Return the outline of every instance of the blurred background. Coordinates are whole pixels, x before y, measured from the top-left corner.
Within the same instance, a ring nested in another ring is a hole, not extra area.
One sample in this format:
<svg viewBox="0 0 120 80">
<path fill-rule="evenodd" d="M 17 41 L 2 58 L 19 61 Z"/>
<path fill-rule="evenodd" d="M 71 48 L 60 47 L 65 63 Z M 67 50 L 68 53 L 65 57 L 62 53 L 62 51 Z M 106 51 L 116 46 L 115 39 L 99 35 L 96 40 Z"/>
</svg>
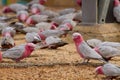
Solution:
<svg viewBox="0 0 120 80">
<path fill-rule="evenodd" d="M 48 0 L 46 4 L 45 5 L 49 6 L 53 7 L 51 6 L 58 7 L 78 7 L 75 2 L 75 0 L 63 0 L 65 1 L 61 0 Z M 0 4 L 1 6 L 8 5 L 12 3 L 18 3 L 25 4 L 30 1 L 32 0 L 0 0 Z"/>
</svg>

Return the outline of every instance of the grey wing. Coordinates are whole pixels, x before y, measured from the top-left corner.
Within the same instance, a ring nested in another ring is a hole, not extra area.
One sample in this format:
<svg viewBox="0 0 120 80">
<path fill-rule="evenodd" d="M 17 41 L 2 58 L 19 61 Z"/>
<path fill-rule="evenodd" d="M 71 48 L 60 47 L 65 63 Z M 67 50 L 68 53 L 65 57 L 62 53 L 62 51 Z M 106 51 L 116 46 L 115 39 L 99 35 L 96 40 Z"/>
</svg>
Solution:
<svg viewBox="0 0 120 80">
<path fill-rule="evenodd" d="M 36 32 L 39 32 L 39 29 L 37 28 L 31 27 L 27 27 L 22 30 L 26 33 Z"/>
<path fill-rule="evenodd" d="M 50 23 L 45 22 L 41 22 L 35 25 L 36 27 L 37 28 L 41 30 L 46 30 L 50 29 L 51 25 Z"/>
<path fill-rule="evenodd" d="M 119 76 L 120 74 L 120 68 L 110 63 L 108 63 L 103 66 L 103 71 L 106 76 Z"/>
<path fill-rule="evenodd" d="M 23 53 L 25 50 L 24 45 L 20 45 L 22 46 L 17 46 L 13 48 L 6 50 L 8 51 L 3 52 L 2 56 L 7 58 L 11 58 L 15 59 L 21 57 Z"/>
<path fill-rule="evenodd" d="M 115 48 L 120 49 L 120 43 L 118 42 L 104 42 L 99 45 L 100 47 L 100 45 L 105 46 L 110 46 Z"/>
<path fill-rule="evenodd" d="M 48 45 L 57 43 L 61 42 L 61 39 L 58 37 L 54 36 L 50 36 L 48 37 L 47 37 L 45 41 Z"/>
<path fill-rule="evenodd" d="M 90 40 L 86 40 L 87 44 L 92 47 L 95 47 L 102 43 L 102 41 L 98 39 L 88 39 Z"/>
<path fill-rule="evenodd" d="M 62 35 L 63 33 L 64 35 L 64 31 L 58 30 L 46 30 L 43 32 L 41 33 L 48 37 L 49 36 L 58 36 L 58 37 Z"/>
<path fill-rule="evenodd" d="M 99 55 L 96 51 L 91 48 L 84 42 L 83 41 L 79 47 L 81 53 L 87 58 L 100 59 L 102 59 L 101 55 Z"/>
<path fill-rule="evenodd" d="M 107 58 L 120 55 L 120 50 L 117 49 L 113 47 L 109 46 L 99 46 L 98 48 L 100 53 L 103 57 Z"/>
</svg>

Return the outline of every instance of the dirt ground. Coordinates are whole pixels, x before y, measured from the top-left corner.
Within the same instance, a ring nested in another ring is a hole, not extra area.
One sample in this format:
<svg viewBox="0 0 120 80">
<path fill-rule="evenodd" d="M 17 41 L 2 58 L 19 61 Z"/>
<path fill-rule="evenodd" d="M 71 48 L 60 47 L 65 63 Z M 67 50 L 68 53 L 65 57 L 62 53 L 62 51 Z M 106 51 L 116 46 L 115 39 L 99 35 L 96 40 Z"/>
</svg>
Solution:
<svg viewBox="0 0 120 80">
<path fill-rule="evenodd" d="M 105 76 L 99 75 L 101 76 L 95 77 L 95 72 L 94 72 L 96 67 L 103 64 L 99 61 L 93 60 L 89 61 L 91 62 L 87 64 L 81 64 L 82 60 L 78 53 L 77 54 L 76 49 L 71 37 L 71 35 L 70 35 L 67 37 L 62 39 L 68 42 L 69 44 L 63 47 L 61 47 L 55 50 L 47 49 L 39 49 L 33 52 L 30 57 L 27 58 L 23 60 L 19 63 L 17 63 L 9 59 L 3 59 L 3 60 L 0 64 L 0 80 L 104 80 Z M 24 43 L 25 43 L 25 41 L 24 36 L 26 35 L 21 34 L 17 34 L 15 37 L 15 41 L 16 45 L 18 45 Z M 119 60 L 120 62 L 120 58 L 118 57 L 114 58 L 109 62 L 119 65 L 120 65 Z M 118 80 L 120 80 L 119 78 Z"/>
<path fill-rule="evenodd" d="M 63 40 L 66 40 L 69 44 L 63 47 L 61 47 L 55 50 L 47 49 L 39 49 L 33 52 L 31 56 L 23 60 L 19 63 L 17 63 L 9 59 L 3 59 L 3 60 L 0 64 L 0 80 L 102 80 L 106 77 L 101 75 L 95 78 L 95 73 L 94 71 L 96 67 L 103 64 L 99 61 L 93 60 L 89 61 L 91 62 L 87 64 L 81 64 L 82 60 L 79 55 L 76 51 L 76 49 L 74 43 L 70 41 L 66 38 L 64 39 L 63 37 Z M 16 45 L 23 44 L 21 43 L 25 43 L 24 36 L 23 34 L 17 34 L 15 37 L 15 38 Z M 113 63 L 120 65 L 119 60 L 120 60 L 119 56 L 118 58 L 114 58 L 110 61 Z M 72 36 L 68 36 L 69 38 Z"/>
</svg>

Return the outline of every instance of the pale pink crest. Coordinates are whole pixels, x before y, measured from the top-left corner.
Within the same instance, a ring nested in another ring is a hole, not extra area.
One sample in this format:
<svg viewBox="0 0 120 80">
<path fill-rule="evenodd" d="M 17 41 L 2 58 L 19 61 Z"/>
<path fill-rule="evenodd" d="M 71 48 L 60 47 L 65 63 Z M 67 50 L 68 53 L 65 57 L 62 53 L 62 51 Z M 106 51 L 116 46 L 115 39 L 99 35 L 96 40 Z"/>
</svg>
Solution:
<svg viewBox="0 0 120 80">
<path fill-rule="evenodd" d="M 25 22 L 27 20 L 28 16 L 25 14 L 21 14 L 19 18 L 19 20 Z"/>
<path fill-rule="evenodd" d="M 39 14 L 40 12 L 41 11 L 37 8 L 32 8 L 31 11 L 32 14 Z"/>
</svg>

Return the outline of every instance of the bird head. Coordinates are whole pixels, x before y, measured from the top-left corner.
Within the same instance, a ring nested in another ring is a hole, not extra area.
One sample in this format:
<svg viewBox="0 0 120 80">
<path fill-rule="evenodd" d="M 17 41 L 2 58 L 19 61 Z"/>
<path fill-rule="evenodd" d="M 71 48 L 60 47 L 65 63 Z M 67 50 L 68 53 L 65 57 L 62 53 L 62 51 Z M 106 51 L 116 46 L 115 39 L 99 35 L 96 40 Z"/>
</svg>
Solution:
<svg viewBox="0 0 120 80">
<path fill-rule="evenodd" d="M 73 26 L 69 23 L 66 23 L 68 30 L 72 31 L 73 30 Z"/>
<path fill-rule="evenodd" d="M 55 25 L 56 27 L 60 26 L 55 22 L 52 22 L 51 25 Z"/>
<path fill-rule="evenodd" d="M 77 32 L 76 32 L 74 33 L 73 33 L 72 37 L 75 42 L 79 43 L 83 41 L 83 38 L 81 34 Z"/>
<path fill-rule="evenodd" d="M 102 68 L 102 66 L 100 66 L 95 69 L 96 75 L 94 76 L 97 76 L 99 74 L 104 74 Z"/>
<path fill-rule="evenodd" d="M 50 29 L 54 29 L 53 30 L 57 28 L 54 24 L 51 24 L 51 25 Z"/>
<path fill-rule="evenodd" d="M 13 11 L 7 6 L 5 7 L 4 7 L 2 11 L 4 13 L 8 13 Z"/>
<path fill-rule="evenodd" d="M 114 0 L 114 6 L 118 6 L 120 4 L 119 0 Z"/>
<path fill-rule="evenodd" d="M 2 61 L 2 52 L 0 52 L 0 61 Z"/>
<path fill-rule="evenodd" d="M 30 25 L 31 24 L 35 24 L 36 22 L 30 17 L 26 20 L 26 24 Z"/>
<path fill-rule="evenodd" d="M 76 2 L 80 7 L 82 4 L 82 0 L 77 0 Z"/>
<path fill-rule="evenodd" d="M 35 7 L 31 8 L 31 13 L 34 14 L 40 14 L 40 9 L 36 8 L 38 7 Z"/>
<path fill-rule="evenodd" d="M 20 14 L 18 17 L 19 21 L 25 22 L 27 20 L 28 16 L 29 15 L 24 14 Z"/>
<path fill-rule="evenodd" d="M 45 40 L 46 39 L 45 35 L 40 32 L 38 34 L 41 40 Z"/>
<path fill-rule="evenodd" d="M 31 43 L 27 43 L 26 46 L 26 48 L 32 52 L 32 50 L 33 52 L 36 46 L 35 44 Z"/>
<path fill-rule="evenodd" d="M 48 1 L 46 0 L 39 0 L 39 2 L 42 6 L 43 5 Z"/>
</svg>

